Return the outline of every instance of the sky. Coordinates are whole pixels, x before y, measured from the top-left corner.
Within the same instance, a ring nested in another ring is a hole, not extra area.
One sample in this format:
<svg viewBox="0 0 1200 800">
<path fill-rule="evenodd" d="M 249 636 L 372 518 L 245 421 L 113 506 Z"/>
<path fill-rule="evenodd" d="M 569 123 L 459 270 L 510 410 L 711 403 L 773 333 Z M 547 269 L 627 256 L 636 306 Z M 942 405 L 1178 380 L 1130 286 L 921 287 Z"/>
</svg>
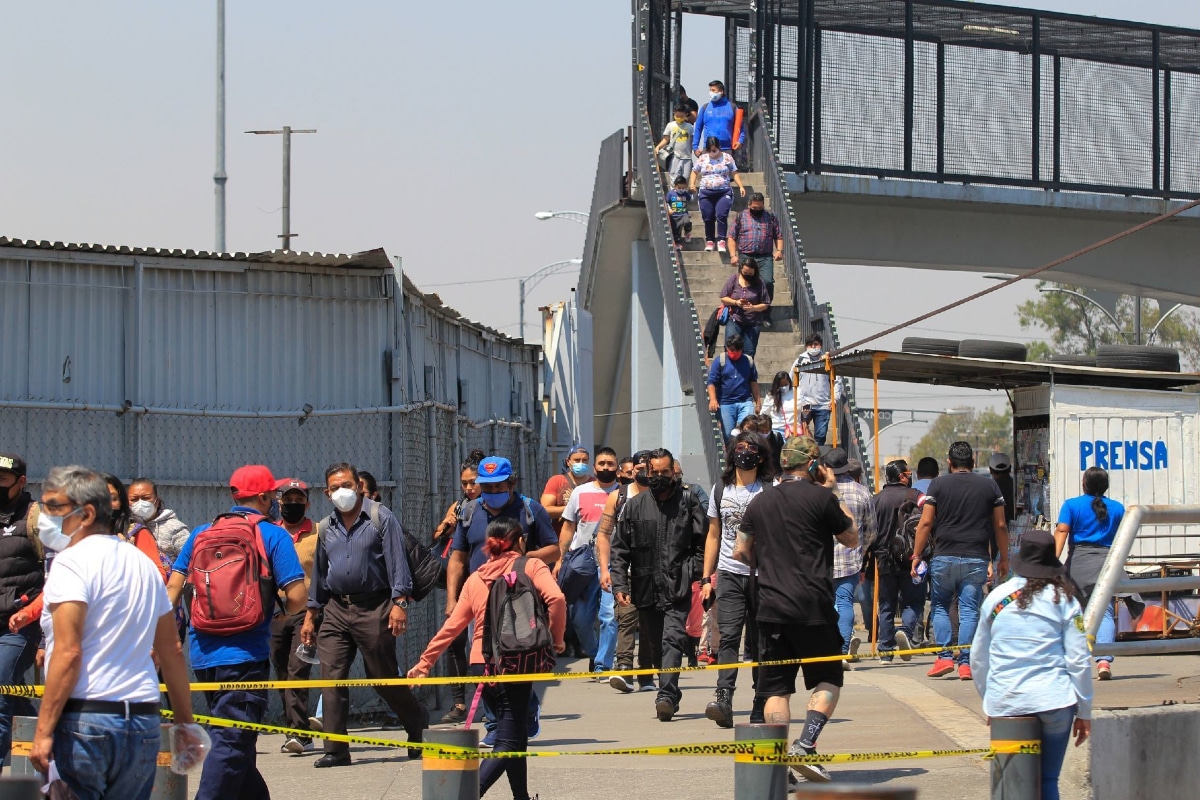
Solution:
<svg viewBox="0 0 1200 800">
<path fill-rule="evenodd" d="M 566 220 L 536 221 L 538 210 L 588 210 L 600 140 L 630 124 L 630 7 L 627 0 L 479 2 L 444 4 L 358 0 L 347 4 L 302 0 L 229 1 L 226 13 L 227 150 L 227 250 L 259 251 L 279 246 L 281 194 L 280 138 L 247 135 L 251 129 L 316 128 L 318 133 L 293 137 L 291 216 L 295 250 L 347 253 L 384 246 L 417 284 L 472 319 L 517 334 L 517 277 L 582 253 L 584 228 Z M 215 73 L 216 2 L 163 3 L 149 0 L 9 4 L 4 12 L 10 36 L 0 51 L 0 92 L 6 108 L 0 130 L 0 236 L 123 245 L 205 249 L 214 247 Z M 817 300 L 833 303 L 844 342 L 983 288 L 979 276 L 812 265 Z M 912 334 L 1022 338 L 1013 310 L 1033 289 L 1018 285 L 926 323 Z M 1200 2 L 1161 0 L 1136 5 L 1118 0 L 1042 0 L 1027 7 L 1200 28 Z M 685 18 L 683 81 L 696 95 L 722 71 L 722 22 L 690 15 Z M 997 404 L 996 396 L 972 392 L 953 397 L 916 387 L 887 385 L 883 400 L 896 409 Z M 568 298 L 574 275 L 550 277 L 529 293 L 527 317 L 534 324 L 537 306 Z M 925 426 L 910 423 L 894 431 L 912 440 Z"/>
</svg>

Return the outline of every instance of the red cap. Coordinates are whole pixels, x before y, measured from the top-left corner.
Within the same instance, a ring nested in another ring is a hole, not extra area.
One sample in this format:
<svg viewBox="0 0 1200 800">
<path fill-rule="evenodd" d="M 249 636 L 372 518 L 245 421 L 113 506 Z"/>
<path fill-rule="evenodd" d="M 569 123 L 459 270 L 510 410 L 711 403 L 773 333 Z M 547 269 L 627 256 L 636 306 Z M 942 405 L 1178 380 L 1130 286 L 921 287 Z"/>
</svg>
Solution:
<svg viewBox="0 0 1200 800">
<path fill-rule="evenodd" d="M 309 487 L 306 483 L 296 478 L 285 478 L 278 481 L 276 486 L 276 490 L 282 493 L 292 490 L 299 490 L 303 492 L 307 495 Z"/>
<path fill-rule="evenodd" d="M 276 491 L 277 482 L 269 469 L 262 465 L 246 465 L 235 470 L 230 479 L 229 483 L 234 499 L 241 499 Z"/>
</svg>

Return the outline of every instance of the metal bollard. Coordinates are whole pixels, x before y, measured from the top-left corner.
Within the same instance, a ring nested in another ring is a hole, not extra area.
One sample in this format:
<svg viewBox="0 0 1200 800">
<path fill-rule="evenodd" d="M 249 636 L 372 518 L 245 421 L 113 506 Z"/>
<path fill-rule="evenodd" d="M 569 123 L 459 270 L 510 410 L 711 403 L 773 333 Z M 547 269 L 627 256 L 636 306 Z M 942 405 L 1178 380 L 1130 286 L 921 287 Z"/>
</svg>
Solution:
<svg viewBox="0 0 1200 800">
<path fill-rule="evenodd" d="M 1041 796 L 1041 757 L 1038 753 L 997 754 L 991 762 L 991 800 L 1035 800 Z M 1041 723 L 1037 717 L 996 717 L 991 719 L 991 743 L 994 748 L 1000 748 L 1014 741 L 1041 741 Z"/>
<path fill-rule="evenodd" d="M 164 724 L 161 728 L 161 741 L 151 796 L 151 800 L 187 800 L 188 794 L 187 776 L 174 774 L 170 769 L 170 748 L 169 733 L 170 725 Z M 11 770 L 12 776 L 24 776 L 31 777 L 37 774 L 28 758 L 36 727 L 37 718 L 33 717 L 14 717 L 12 731 Z"/>
<path fill-rule="evenodd" d="M 43 796 L 41 791 L 42 783 L 40 779 L 28 777 L 14 777 L 0 776 L 0 798 L 7 800 L 42 800 Z"/>
<path fill-rule="evenodd" d="M 867 785 L 854 785 L 850 784 L 832 785 L 817 784 L 798 787 L 793 794 L 814 800 L 917 800 L 918 794 L 916 788 L 898 787 L 890 788 Z"/>
<path fill-rule="evenodd" d="M 440 757 L 427 749 L 422 756 L 422 800 L 479 800 L 479 758 L 450 758 Z M 459 747 L 478 748 L 479 729 L 429 729 L 424 732 L 424 742 L 430 744 L 444 744 Z"/>
<path fill-rule="evenodd" d="M 785 764 L 757 763 L 752 756 L 736 755 L 734 767 L 734 800 L 784 800 L 788 793 L 788 768 Z M 788 726 L 781 724 L 736 724 L 735 729 L 735 742 L 772 740 L 783 742 L 772 751 L 775 756 L 787 755 Z"/>
</svg>

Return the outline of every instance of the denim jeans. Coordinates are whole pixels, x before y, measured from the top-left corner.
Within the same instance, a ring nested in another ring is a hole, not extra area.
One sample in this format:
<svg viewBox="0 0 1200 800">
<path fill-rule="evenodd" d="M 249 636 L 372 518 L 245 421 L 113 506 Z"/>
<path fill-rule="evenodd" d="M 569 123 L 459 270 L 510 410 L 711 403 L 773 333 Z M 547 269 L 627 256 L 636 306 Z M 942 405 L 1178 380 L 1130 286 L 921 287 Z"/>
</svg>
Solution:
<svg viewBox="0 0 1200 800">
<path fill-rule="evenodd" d="M 932 621 L 936 645 L 942 649 L 937 656 L 940 660 L 952 658 L 951 644 L 952 633 L 949 612 L 950 604 L 957 597 L 959 605 L 958 630 L 958 645 L 967 647 L 972 643 L 978 622 L 979 608 L 984 596 L 984 588 L 987 578 L 988 561 L 984 559 L 949 556 L 935 556 L 930 563 L 930 573 L 932 581 Z M 961 650 L 956 660 L 959 665 L 969 663 L 969 651 Z"/>
<path fill-rule="evenodd" d="M 522 682 L 484 684 L 483 698 L 494 711 L 496 718 L 494 753 L 526 751 L 528 746 L 526 710 L 535 696 L 530 683 Z M 506 773 L 514 800 L 528 800 L 527 775 L 528 760 L 524 758 L 494 758 L 485 760 L 479 771 L 480 797 L 484 794 Z M 471 666 L 472 675 L 481 675 L 483 670 L 481 664 Z"/>
<path fill-rule="evenodd" d="M 758 661 L 757 598 L 751 590 L 751 576 L 721 571 L 717 580 L 715 612 L 717 616 L 720 634 L 718 660 L 719 664 L 731 664 L 739 662 L 739 650 L 745 629 L 745 646 L 749 660 Z M 720 670 L 717 682 L 717 689 L 735 691 L 738 669 Z M 752 687 L 757 684 L 759 672 L 758 668 L 752 668 Z"/>
<path fill-rule="evenodd" d="M 601 590 L 599 597 L 599 637 L 595 660 L 595 668 L 599 670 L 607 670 L 613 668 L 617 639 L 617 626 L 615 612 L 615 600 L 612 592 Z"/>
<path fill-rule="evenodd" d="M 33 666 L 34 659 L 41 636 L 41 630 L 38 624 L 30 624 L 15 634 L 3 629 L 4 633 L 0 637 L 0 683 L 8 685 L 25 685 L 25 673 Z M 9 754 L 11 743 L 12 716 L 38 716 L 29 699 L 7 695 L 0 695 L 0 762 Z"/>
<path fill-rule="evenodd" d="M 1059 800 L 1058 780 L 1071 737 L 1076 707 L 1072 706 L 1056 710 L 1036 714 L 1042 723 L 1041 748 L 1041 800 Z"/>
<path fill-rule="evenodd" d="M 596 622 L 599 615 L 600 599 L 600 591 L 598 573 L 596 577 L 588 586 L 577 599 L 570 603 L 568 610 L 569 623 L 575 632 L 580 647 L 589 659 L 595 660 L 598 647 L 596 628 Z"/>
<path fill-rule="evenodd" d="M 161 739 L 161 718 L 156 714 L 131 716 L 127 719 L 118 714 L 80 713 L 63 713 L 55 729 L 52 753 L 60 775 L 79 800 L 149 800 L 153 788 Z"/>
<path fill-rule="evenodd" d="M 894 620 L 897 605 L 899 603 L 903 629 L 911 643 L 915 642 L 915 632 L 923 614 L 927 589 L 924 581 L 914 585 L 909 574 L 897 574 L 881 571 L 879 578 L 880 582 L 879 611 L 879 651 L 883 652 L 897 649 Z"/>
<path fill-rule="evenodd" d="M 1114 616 L 1113 604 L 1111 602 L 1105 607 L 1105 612 L 1097 633 L 1096 638 L 1094 652 L 1104 650 L 1098 645 L 1115 642 L 1116 624 Z M 1106 662 L 1110 664 L 1115 658 L 1110 655 L 1095 655 L 1096 662 Z"/>
<path fill-rule="evenodd" d="M 739 334 L 743 336 L 744 342 L 743 352 L 751 357 L 755 355 L 760 335 L 760 328 L 759 324 L 740 323 L 731 317 L 725 325 L 725 342 L 734 335 Z"/>
<path fill-rule="evenodd" d="M 212 748 L 205 760 L 195 800 L 265 800 L 270 797 L 269 789 L 257 768 L 256 759 L 257 732 L 233 728 L 211 727 L 207 730 L 212 740 Z M 256 723 L 262 723 L 269 702 L 266 689 L 250 691 L 218 691 L 205 693 L 211 717 Z M 197 681 L 221 683 L 269 680 L 269 661 L 262 661 L 195 669 Z"/>
<path fill-rule="evenodd" d="M 824 445 L 826 441 L 830 419 L 831 411 L 827 404 L 820 406 L 813 406 L 811 409 L 811 429 L 810 433 L 812 437 L 818 445 Z"/>
<path fill-rule="evenodd" d="M 835 606 L 838 616 L 838 627 L 843 640 L 841 653 L 847 654 L 853 633 L 854 621 L 854 607 L 855 591 L 859 581 L 859 574 L 833 579 L 835 598 Z M 871 625 L 868 620 L 867 625 Z"/>
<path fill-rule="evenodd" d="M 733 429 L 737 427 L 739 422 L 746 417 L 755 413 L 755 402 L 751 399 L 740 402 L 732 403 L 721 403 L 719 407 L 724 437 L 729 438 Z"/>
</svg>

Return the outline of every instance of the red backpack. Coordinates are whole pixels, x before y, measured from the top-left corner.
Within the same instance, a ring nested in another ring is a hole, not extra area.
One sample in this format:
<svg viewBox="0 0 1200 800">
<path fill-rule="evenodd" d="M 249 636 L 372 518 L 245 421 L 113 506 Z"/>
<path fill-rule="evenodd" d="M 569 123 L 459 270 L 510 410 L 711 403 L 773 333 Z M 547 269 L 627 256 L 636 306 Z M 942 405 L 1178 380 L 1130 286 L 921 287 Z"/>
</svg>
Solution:
<svg viewBox="0 0 1200 800">
<path fill-rule="evenodd" d="M 211 635 L 230 636 L 254 629 L 270 618 L 276 592 L 258 523 L 266 518 L 260 514 L 231 512 L 218 516 L 210 526 L 195 536 L 187 581 L 192 588 L 191 623 L 196 631 Z"/>
</svg>

